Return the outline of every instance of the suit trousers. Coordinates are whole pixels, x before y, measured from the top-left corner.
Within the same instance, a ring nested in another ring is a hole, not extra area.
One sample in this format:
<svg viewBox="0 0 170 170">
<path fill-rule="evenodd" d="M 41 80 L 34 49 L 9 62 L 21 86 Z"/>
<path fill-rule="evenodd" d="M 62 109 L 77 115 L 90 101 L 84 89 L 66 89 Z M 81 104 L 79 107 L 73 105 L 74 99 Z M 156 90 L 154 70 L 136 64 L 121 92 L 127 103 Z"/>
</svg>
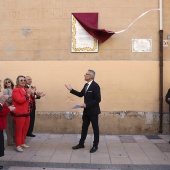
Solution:
<svg viewBox="0 0 170 170">
<path fill-rule="evenodd" d="M 12 117 L 9 113 L 7 116 L 7 126 L 5 132 L 6 130 L 7 140 L 7 145 L 10 146 L 14 144 L 14 122 Z"/>
<path fill-rule="evenodd" d="M 82 119 L 83 123 L 82 125 L 81 138 L 79 142 L 79 144 L 84 145 L 85 140 L 87 135 L 89 124 L 90 126 L 90 122 L 91 122 L 93 130 L 94 136 L 93 146 L 98 146 L 99 140 L 99 133 L 98 118 L 98 114 L 94 115 L 89 115 L 83 114 Z"/>
<path fill-rule="evenodd" d="M 32 134 L 34 128 L 35 118 L 35 108 L 34 106 L 30 114 L 30 122 L 27 134 L 30 135 L 28 134 Z"/>
<path fill-rule="evenodd" d="M 4 137 L 3 130 L 0 130 L 0 157 L 4 156 Z"/>
</svg>

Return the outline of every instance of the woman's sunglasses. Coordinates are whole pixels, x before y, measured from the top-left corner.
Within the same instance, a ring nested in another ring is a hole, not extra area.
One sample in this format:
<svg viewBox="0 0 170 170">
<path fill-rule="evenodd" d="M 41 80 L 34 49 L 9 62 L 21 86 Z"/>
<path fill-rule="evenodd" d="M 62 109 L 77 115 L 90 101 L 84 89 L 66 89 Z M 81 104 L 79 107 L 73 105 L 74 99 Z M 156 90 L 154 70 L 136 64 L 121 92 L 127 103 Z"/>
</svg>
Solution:
<svg viewBox="0 0 170 170">
<path fill-rule="evenodd" d="M 6 81 L 6 84 L 11 83 L 11 81 Z"/>
<path fill-rule="evenodd" d="M 21 79 L 18 81 L 22 82 L 26 82 L 26 80 L 25 79 Z"/>
</svg>

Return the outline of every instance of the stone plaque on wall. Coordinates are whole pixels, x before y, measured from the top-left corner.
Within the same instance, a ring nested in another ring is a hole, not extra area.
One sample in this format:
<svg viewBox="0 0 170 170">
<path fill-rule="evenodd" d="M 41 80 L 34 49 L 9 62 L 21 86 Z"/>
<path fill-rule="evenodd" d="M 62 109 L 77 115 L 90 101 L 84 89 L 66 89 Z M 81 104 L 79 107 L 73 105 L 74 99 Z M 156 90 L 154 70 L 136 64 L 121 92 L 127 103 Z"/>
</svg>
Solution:
<svg viewBox="0 0 170 170">
<path fill-rule="evenodd" d="M 132 39 L 132 52 L 152 52 L 152 39 Z"/>
<path fill-rule="evenodd" d="M 71 52 L 98 52 L 98 40 L 92 37 L 81 25 L 72 14 L 72 35 L 71 48 Z"/>
</svg>

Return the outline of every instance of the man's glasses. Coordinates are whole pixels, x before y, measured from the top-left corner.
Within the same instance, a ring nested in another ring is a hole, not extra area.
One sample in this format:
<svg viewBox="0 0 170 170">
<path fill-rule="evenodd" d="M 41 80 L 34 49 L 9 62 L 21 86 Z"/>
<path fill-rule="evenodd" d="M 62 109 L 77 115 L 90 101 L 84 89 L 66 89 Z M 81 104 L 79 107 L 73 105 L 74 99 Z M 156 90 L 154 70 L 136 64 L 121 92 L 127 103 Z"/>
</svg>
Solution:
<svg viewBox="0 0 170 170">
<path fill-rule="evenodd" d="M 11 83 L 10 81 L 6 81 L 6 84 Z"/>
<path fill-rule="evenodd" d="M 86 73 L 85 75 L 91 75 L 87 73 Z"/>
<path fill-rule="evenodd" d="M 22 82 L 26 82 L 26 80 L 25 79 L 21 79 L 18 81 Z"/>
</svg>

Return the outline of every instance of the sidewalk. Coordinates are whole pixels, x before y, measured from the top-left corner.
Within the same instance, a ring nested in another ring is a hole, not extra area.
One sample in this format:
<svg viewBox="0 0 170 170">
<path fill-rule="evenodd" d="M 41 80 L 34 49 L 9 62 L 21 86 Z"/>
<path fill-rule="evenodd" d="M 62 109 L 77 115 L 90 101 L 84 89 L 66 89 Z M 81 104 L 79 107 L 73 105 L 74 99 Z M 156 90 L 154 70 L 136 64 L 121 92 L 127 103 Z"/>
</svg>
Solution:
<svg viewBox="0 0 170 170">
<path fill-rule="evenodd" d="M 4 170 L 43 170 L 41 169 L 50 170 L 83 170 L 81 169 L 90 170 L 94 169 L 131 170 L 170 170 L 170 144 L 168 143 L 170 139 L 170 135 L 151 135 L 147 136 L 143 135 L 100 135 L 100 141 L 99 148 L 96 153 L 89 154 L 89 151 L 92 145 L 93 141 L 93 135 L 88 134 L 85 145 L 85 148 L 77 150 L 72 150 L 72 146 L 77 145 L 80 138 L 80 134 L 36 134 L 35 138 L 27 137 L 27 143 L 31 148 L 25 149 L 23 153 L 19 153 L 15 151 L 14 146 L 5 146 L 5 156 L 0 158 L 0 165 L 4 166 Z"/>
</svg>

